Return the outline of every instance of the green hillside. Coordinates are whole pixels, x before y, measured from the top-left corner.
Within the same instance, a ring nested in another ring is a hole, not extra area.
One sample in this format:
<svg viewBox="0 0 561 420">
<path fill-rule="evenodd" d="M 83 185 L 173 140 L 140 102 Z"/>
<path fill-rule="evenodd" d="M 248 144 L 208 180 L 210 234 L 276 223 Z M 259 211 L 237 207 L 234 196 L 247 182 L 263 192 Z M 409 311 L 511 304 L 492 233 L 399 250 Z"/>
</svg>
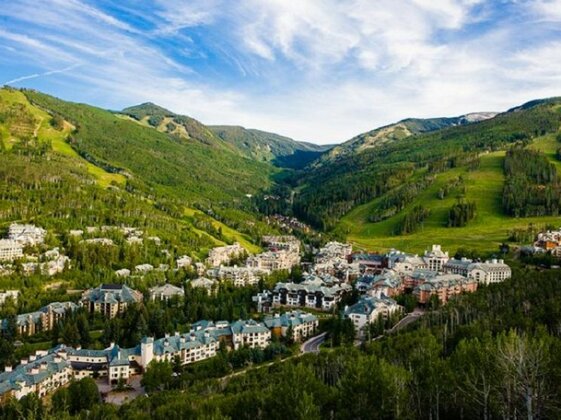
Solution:
<svg viewBox="0 0 561 420">
<path fill-rule="evenodd" d="M 436 175 L 436 181 L 397 215 L 378 223 L 369 222 L 368 217 L 377 200 L 358 207 L 342 218 L 338 230 L 346 235 L 349 241 L 359 248 L 382 251 L 391 248 L 405 249 L 420 253 L 436 241 L 448 249 L 455 250 L 460 247 L 484 252 L 497 251 L 500 244 L 507 241 L 510 231 L 514 229 L 526 229 L 530 223 L 538 226 L 561 225 L 561 217 L 556 216 L 520 218 L 507 217 L 502 210 L 501 198 L 504 181 L 503 165 L 505 152 L 498 151 L 482 156 L 480 167 L 474 171 L 469 171 L 465 168 L 457 168 Z M 441 200 L 437 197 L 439 189 L 450 183 L 460 175 L 465 176 L 467 188 L 464 199 L 477 202 L 477 215 L 466 227 L 446 228 L 449 208 L 458 200 L 453 195 Z M 422 205 L 430 209 L 431 213 L 417 232 L 407 235 L 396 235 L 394 232 L 405 214 L 418 205 Z M 536 145 L 541 145 L 547 138 L 536 140 Z"/>
<path fill-rule="evenodd" d="M 302 168 L 317 158 L 333 146 L 328 146 L 296 141 L 290 138 L 276 134 L 253 129 L 248 129 L 238 126 L 209 126 L 208 128 L 220 138 L 234 146 L 247 156 L 260 161 L 270 161 L 280 167 L 292 168 L 295 169 Z"/>
<path fill-rule="evenodd" d="M 380 147 L 392 142 L 402 140 L 416 134 L 426 133 L 441 130 L 450 127 L 470 124 L 476 122 L 482 121 L 494 117 L 496 113 L 485 112 L 469 114 L 463 116 L 446 118 L 447 117 L 425 119 L 411 118 L 407 119 L 363 133 L 333 148 L 322 156 L 314 166 L 329 164 L 354 154 L 359 153 L 371 148 Z"/>
<path fill-rule="evenodd" d="M 35 105 L 55 115 L 59 115 L 76 127 L 69 139 L 72 148 L 89 161 L 109 172 L 122 174 L 128 176 L 132 188 L 138 187 L 166 197 L 186 199 L 192 202 L 232 202 L 268 186 L 272 169 L 269 165 L 248 159 L 218 144 L 209 144 L 214 138 L 210 133 L 207 142 L 204 138 L 205 130 L 203 126 L 197 133 L 197 137 L 200 141 L 186 142 L 182 139 L 116 116 L 110 112 L 86 105 L 70 103 L 35 91 L 23 91 L 28 99 Z"/>
<path fill-rule="evenodd" d="M 561 145 L 555 138 L 561 123 L 560 100 L 555 98 L 525 105 L 484 121 L 450 127 L 425 133 L 405 135 L 400 139 L 386 140 L 375 147 L 364 148 L 347 155 L 341 155 L 328 165 L 323 161 L 317 162 L 299 179 L 288 179 L 296 195 L 291 210 L 299 217 L 324 230 L 331 230 L 340 237 L 346 237 L 358 247 L 381 250 L 393 247 L 421 251 L 434 242 L 455 249 L 461 247 L 479 250 L 498 250 L 498 245 L 507 240 L 513 230 L 527 229 L 530 224 L 541 226 L 560 224 L 561 189 L 557 170 L 560 165 L 557 152 Z M 512 147 L 540 150 L 544 155 L 531 155 L 522 151 L 518 162 L 523 168 L 515 173 L 515 179 L 505 177 L 505 152 Z M 461 227 L 450 227 L 452 210 L 461 215 L 470 206 L 475 209 L 473 220 L 470 216 L 462 219 Z M 511 217 L 505 206 L 506 200 L 510 200 L 510 206 L 516 206 L 516 212 L 530 217 Z M 553 162 L 553 169 L 549 168 L 547 162 Z"/>
<path fill-rule="evenodd" d="M 239 241 L 251 252 L 259 251 L 256 244 L 260 236 L 271 230 L 247 206 L 245 194 L 267 185 L 272 168 L 265 164 L 251 161 L 230 150 L 195 142 L 188 143 L 134 122 L 115 117 L 109 112 L 84 105 L 68 103 L 36 92 L 0 89 L 0 230 L 13 221 L 32 221 L 59 233 L 88 226 L 115 225 L 137 226 L 168 241 L 173 249 L 201 256 L 212 246 Z M 211 212 L 212 216 L 190 207 L 194 205 Z"/>
</svg>

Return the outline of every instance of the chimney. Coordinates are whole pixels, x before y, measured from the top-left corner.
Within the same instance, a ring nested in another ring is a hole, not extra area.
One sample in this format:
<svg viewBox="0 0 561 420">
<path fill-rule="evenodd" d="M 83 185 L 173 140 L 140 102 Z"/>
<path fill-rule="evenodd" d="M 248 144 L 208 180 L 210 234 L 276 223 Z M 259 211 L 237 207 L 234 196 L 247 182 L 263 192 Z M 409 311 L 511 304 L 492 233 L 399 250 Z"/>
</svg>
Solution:
<svg viewBox="0 0 561 420">
<path fill-rule="evenodd" d="M 56 363 L 60 363 L 62 361 L 62 357 L 58 355 L 55 355 L 54 358 L 54 362 Z"/>
<path fill-rule="evenodd" d="M 47 369 L 48 363 L 46 362 L 42 362 L 40 365 L 40 370 L 43 371 Z"/>
<path fill-rule="evenodd" d="M 12 372 L 12 366 L 5 366 L 5 372 Z"/>
<path fill-rule="evenodd" d="M 34 355 L 30 355 L 29 358 L 29 362 L 32 362 L 36 360 L 36 356 Z"/>
<path fill-rule="evenodd" d="M 165 333 L 165 337 L 166 339 L 170 337 L 170 334 L 169 333 Z"/>
<path fill-rule="evenodd" d="M 180 333 L 179 335 L 179 332 L 176 331 L 175 333 L 175 337 L 179 337 Z"/>
<path fill-rule="evenodd" d="M 115 347 L 115 342 L 110 342 L 110 344 L 109 348 L 111 348 L 111 349 Z"/>
<path fill-rule="evenodd" d="M 179 340 L 181 344 L 185 344 L 186 340 L 184 336 L 181 336 Z"/>
<path fill-rule="evenodd" d="M 22 359 L 21 360 L 21 365 L 27 365 L 28 363 L 28 359 L 24 359 L 26 358 Z"/>
<path fill-rule="evenodd" d="M 81 345 L 77 345 L 76 348 L 76 350 L 81 350 Z M 113 344 L 113 342 L 111 346 L 112 348 Z"/>
<path fill-rule="evenodd" d="M 39 373 L 39 369 L 37 367 L 33 367 L 31 370 L 31 375 L 35 375 Z"/>
</svg>

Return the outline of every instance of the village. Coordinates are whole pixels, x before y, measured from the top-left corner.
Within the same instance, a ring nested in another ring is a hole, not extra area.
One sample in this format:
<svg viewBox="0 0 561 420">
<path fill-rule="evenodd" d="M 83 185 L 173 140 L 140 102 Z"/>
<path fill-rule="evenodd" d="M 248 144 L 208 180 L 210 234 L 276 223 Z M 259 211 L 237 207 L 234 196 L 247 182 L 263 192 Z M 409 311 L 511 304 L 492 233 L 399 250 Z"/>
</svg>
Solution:
<svg viewBox="0 0 561 420">
<path fill-rule="evenodd" d="M 276 337 L 301 343 L 321 332 L 320 319 L 330 316 L 350 320 L 355 330 L 357 342 L 367 339 L 369 325 L 393 316 L 399 319 L 406 315 L 406 309 L 396 301 L 401 295 L 413 296 L 417 306 L 422 308 L 434 302 L 444 304 L 455 296 L 476 291 L 478 287 L 504 281 L 511 277 L 511 268 L 501 260 L 474 261 L 466 258 L 454 259 L 438 245 L 433 245 L 420 256 L 393 249 L 383 254 L 354 252 L 352 245 L 332 241 L 313 251 L 313 261 L 302 261 L 302 242 L 294 236 L 263 236 L 264 252 L 252 255 L 238 243 L 212 248 L 203 262 L 188 255 L 176 257 L 175 266 L 143 264 L 116 270 L 114 274 L 119 282 L 104 284 L 82 291 L 76 301 L 52 302 L 34 312 L 19 314 L 13 320 L 3 319 L 0 324 L 2 332 L 12 327 L 20 337 L 28 337 L 42 331 L 49 331 L 70 314 L 78 310 L 108 319 L 122 315 L 129 306 L 141 304 L 144 300 L 162 302 L 184 299 L 186 288 L 200 288 L 210 295 L 218 294 L 222 285 L 229 284 L 235 287 L 256 287 L 273 272 L 287 272 L 299 266 L 302 275 L 259 290 L 253 297 L 255 313 L 251 318 L 242 320 L 201 320 L 193 323 L 187 331 L 169 333 L 162 337 L 144 337 L 132 348 L 122 348 L 114 343 L 103 349 L 90 349 L 59 344 L 47 350 L 39 350 L 0 374 L 0 399 L 20 398 L 33 392 L 42 397 L 75 379 L 90 377 L 105 381 L 111 385 L 142 375 L 152 361 L 177 361 L 185 365 L 215 357 L 221 345 L 233 351 L 244 347 L 265 349 Z M 43 243 L 47 231 L 39 227 L 15 224 L 10 227 L 8 239 L 0 240 L 0 255 L 4 270 L 12 270 L 14 261 L 23 259 L 46 276 L 52 276 L 49 263 L 60 260 L 61 271 L 71 263 L 57 248 L 37 256 L 25 254 L 26 247 Z M 181 284 L 161 283 L 152 287 L 144 294 L 127 285 L 128 279 L 155 271 L 162 273 L 192 269 L 198 275 Z M 126 227 L 88 228 L 87 233 L 95 236 L 81 241 L 98 246 L 113 246 L 112 239 L 98 234 L 118 228 L 129 243 L 149 241 L 159 246 L 159 237 L 147 237 L 138 229 Z M 7 300 L 17 301 L 19 290 L 0 291 L 0 306 Z M 86 234 L 81 229 L 68 233 L 79 238 Z M 540 236 L 538 241 L 549 241 Z"/>
</svg>

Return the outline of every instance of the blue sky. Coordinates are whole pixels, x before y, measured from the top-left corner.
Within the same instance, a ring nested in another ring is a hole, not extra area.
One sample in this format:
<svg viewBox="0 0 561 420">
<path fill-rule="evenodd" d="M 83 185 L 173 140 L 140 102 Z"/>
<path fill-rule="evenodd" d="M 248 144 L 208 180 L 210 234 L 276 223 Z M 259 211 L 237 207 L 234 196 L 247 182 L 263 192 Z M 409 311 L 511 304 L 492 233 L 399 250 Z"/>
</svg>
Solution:
<svg viewBox="0 0 561 420">
<path fill-rule="evenodd" d="M 234 124 L 276 132 L 299 139 L 321 143 L 342 142 L 361 132 L 408 117 L 452 116 L 475 111 L 499 111 L 535 98 L 561 95 L 561 0 L 247 0 L 119 0 L 0 0 L 0 84 L 39 89 L 63 98 L 117 110 L 147 100 L 210 124 Z"/>
</svg>

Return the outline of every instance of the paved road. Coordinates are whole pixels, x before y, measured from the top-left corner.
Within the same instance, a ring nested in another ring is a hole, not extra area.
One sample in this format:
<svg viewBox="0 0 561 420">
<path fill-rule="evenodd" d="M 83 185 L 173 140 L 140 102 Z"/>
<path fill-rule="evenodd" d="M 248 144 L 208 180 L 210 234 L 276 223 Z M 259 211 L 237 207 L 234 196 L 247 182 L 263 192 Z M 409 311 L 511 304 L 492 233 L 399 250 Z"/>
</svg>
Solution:
<svg viewBox="0 0 561 420">
<path fill-rule="evenodd" d="M 305 342 L 301 344 L 300 349 L 300 353 L 285 358 L 281 360 L 272 361 L 268 363 L 255 366 L 250 366 L 242 370 L 232 373 L 221 378 L 219 380 L 223 382 L 233 377 L 237 376 L 242 375 L 251 370 L 255 370 L 264 368 L 269 367 L 276 363 L 283 363 L 287 361 L 301 356 L 307 353 L 318 353 L 320 345 L 324 342 L 326 337 L 326 333 L 325 332 L 311 338 Z"/>
<path fill-rule="evenodd" d="M 388 332 L 392 332 L 403 328 L 421 317 L 424 313 L 425 312 L 419 309 L 416 309 L 416 310 L 408 314 L 392 327 Z"/>
<path fill-rule="evenodd" d="M 319 351 L 319 346 L 324 342 L 326 337 L 326 333 L 325 332 L 317 336 L 313 337 L 305 342 L 301 345 L 301 353 L 318 353 Z"/>
</svg>

